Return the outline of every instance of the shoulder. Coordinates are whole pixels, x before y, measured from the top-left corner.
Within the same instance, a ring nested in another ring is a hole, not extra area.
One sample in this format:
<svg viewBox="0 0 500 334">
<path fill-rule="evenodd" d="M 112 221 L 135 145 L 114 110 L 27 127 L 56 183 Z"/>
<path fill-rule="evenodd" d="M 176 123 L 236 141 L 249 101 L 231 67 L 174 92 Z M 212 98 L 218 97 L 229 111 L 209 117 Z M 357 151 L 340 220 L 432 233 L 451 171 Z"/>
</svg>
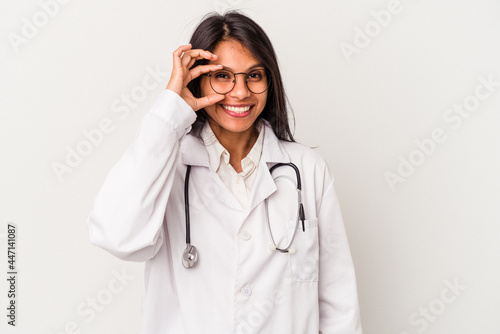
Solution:
<svg viewBox="0 0 500 334">
<path fill-rule="evenodd" d="M 295 142 L 291 142 L 280 140 L 280 143 L 289 155 L 292 160 L 299 159 L 300 161 L 309 162 L 316 165 L 317 164 L 326 166 L 327 164 L 325 159 L 320 155 L 318 151 L 312 148 L 301 143 Z"/>
<path fill-rule="evenodd" d="M 325 161 L 321 155 L 314 149 L 301 143 L 297 142 L 292 142 L 281 140 L 280 139 L 280 143 L 290 155 L 291 154 L 298 156 L 302 156 L 313 159 L 314 160 L 319 162 L 320 161 L 324 162 Z"/>
<path fill-rule="evenodd" d="M 266 127 L 264 137 L 264 141 L 263 156 L 266 162 L 291 162 L 297 166 L 302 174 L 314 178 L 314 182 L 321 180 L 321 182 L 330 182 L 332 179 L 328 166 L 324 158 L 316 150 L 298 142 L 291 142 L 279 139 L 277 137 L 268 123 L 265 121 Z"/>
<path fill-rule="evenodd" d="M 287 153 L 289 157 L 291 162 L 295 163 L 296 165 L 300 165 L 303 170 L 308 173 L 312 173 L 318 178 L 322 179 L 327 182 L 333 181 L 333 177 L 331 174 L 328 164 L 324 158 L 317 150 L 303 144 L 296 142 L 292 142 L 284 141 L 280 140 L 280 144 L 284 149 Z"/>
</svg>

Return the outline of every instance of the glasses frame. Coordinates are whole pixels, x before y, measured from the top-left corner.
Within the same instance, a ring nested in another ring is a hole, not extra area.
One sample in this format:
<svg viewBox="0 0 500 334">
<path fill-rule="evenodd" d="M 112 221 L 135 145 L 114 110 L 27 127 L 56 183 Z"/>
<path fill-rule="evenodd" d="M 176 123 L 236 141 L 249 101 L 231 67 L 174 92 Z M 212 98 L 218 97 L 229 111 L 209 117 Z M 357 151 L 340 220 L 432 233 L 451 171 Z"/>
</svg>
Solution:
<svg viewBox="0 0 500 334">
<path fill-rule="evenodd" d="M 271 85 L 271 81 L 267 71 L 264 67 L 264 71 L 266 75 L 266 80 L 268 80 L 267 86 L 266 89 L 259 93 L 254 92 L 249 88 L 248 83 L 248 76 L 254 69 L 247 73 L 243 72 L 234 73 L 234 72 L 228 69 L 223 69 L 208 73 L 203 74 L 209 77 L 209 82 L 211 87 L 214 92 L 218 94 L 223 95 L 230 93 L 234 88 L 236 84 L 236 76 L 244 74 L 245 76 L 245 84 L 248 90 L 254 94 L 261 94 L 267 91 Z M 214 73 L 220 72 L 221 71 L 226 71 L 232 73 L 234 77 L 233 83 L 233 87 L 228 91 L 224 93 L 221 93 L 215 90 L 212 84 L 211 80 Z M 255 68 L 258 69 L 260 68 Z"/>
</svg>

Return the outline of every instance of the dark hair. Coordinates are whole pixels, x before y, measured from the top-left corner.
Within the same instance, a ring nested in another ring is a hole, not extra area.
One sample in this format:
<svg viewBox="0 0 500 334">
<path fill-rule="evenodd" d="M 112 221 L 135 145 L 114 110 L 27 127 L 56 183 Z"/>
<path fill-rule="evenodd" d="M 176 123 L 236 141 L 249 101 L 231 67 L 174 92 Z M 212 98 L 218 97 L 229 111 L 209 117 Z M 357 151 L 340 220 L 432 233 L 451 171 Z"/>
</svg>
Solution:
<svg viewBox="0 0 500 334">
<path fill-rule="evenodd" d="M 275 52 L 270 40 L 263 30 L 258 24 L 248 17 L 235 11 L 230 11 L 222 15 L 217 13 L 211 13 L 206 16 L 194 31 L 190 41 L 193 49 L 201 49 L 213 52 L 219 42 L 230 39 L 234 39 L 238 41 L 248 48 L 255 58 L 265 67 L 267 75 L 271 82 L 269 87 L 266 105 L 259 117 L 268 121 L 277 137 L 282 140 L 289 141 L 295 141 L 290 129 L 288 117 L 287 101 Z M 187 86 L 195 97 L 201 97 L 200 76 L 192 81 Z M 203 123 L 209 117 L 205 110 L 201 110 L 197 112 L 197 119 L 194 126 L 198 126 Z M 200 65 L 207 64 L 209 60 L 199 60 L 194 63 L 193 67 Z"/>
</svg>

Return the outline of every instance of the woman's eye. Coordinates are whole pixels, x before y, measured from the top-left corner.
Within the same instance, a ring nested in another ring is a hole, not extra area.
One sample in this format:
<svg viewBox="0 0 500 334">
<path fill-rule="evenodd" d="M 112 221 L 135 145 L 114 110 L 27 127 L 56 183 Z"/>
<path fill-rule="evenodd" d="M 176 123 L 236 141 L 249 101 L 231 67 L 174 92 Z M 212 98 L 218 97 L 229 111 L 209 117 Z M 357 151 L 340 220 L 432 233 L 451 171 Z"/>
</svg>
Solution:
<svg viewBox="0 0 500 334">
<path fill-rule="evenodd" d="M 259 71 L 255 71 L 257 72 L 253 72 L 249 73 L 248 78 L 254 80 L 258 80 L 262 79 L 263 76 L 261 72 Z"/>
<path fill-rule="evenodd" d="M 215 72 L 213 76 L 217 79 L 230 79 L 231 77 L 229 73 L 223 72 Z"/>
</svg>

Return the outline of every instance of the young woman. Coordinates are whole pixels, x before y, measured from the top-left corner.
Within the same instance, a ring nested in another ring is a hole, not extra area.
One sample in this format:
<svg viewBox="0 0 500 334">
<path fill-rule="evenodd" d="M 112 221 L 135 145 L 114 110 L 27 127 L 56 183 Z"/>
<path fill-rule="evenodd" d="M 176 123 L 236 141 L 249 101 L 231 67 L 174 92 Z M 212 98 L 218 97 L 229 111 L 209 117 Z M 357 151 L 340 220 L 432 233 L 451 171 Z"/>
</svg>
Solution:
<svg viewBox="0 0 500 334">
<path fill-rule="evenodd" d="M 285 94 L 274 50 L 264 31 L 249 18 L 234 11 L 223 15 L 214 14 L 205 18 L 194 32 L 190 45 L 181 46 L 173 54 L 173 70 L 167 86 L 143 121 L 135 141 L 109 173 L 97 197 L 88 221 L 91 242 L 124 260 L 146 261 L 145 275 L 146 289 L 143 312 L 142 334 L 193 333 L 301 333 L 361 334 L 354 268 L 331 174 L 324 160 L 310 148 L 294 142 L 289 126 Z"/>
</svg>

